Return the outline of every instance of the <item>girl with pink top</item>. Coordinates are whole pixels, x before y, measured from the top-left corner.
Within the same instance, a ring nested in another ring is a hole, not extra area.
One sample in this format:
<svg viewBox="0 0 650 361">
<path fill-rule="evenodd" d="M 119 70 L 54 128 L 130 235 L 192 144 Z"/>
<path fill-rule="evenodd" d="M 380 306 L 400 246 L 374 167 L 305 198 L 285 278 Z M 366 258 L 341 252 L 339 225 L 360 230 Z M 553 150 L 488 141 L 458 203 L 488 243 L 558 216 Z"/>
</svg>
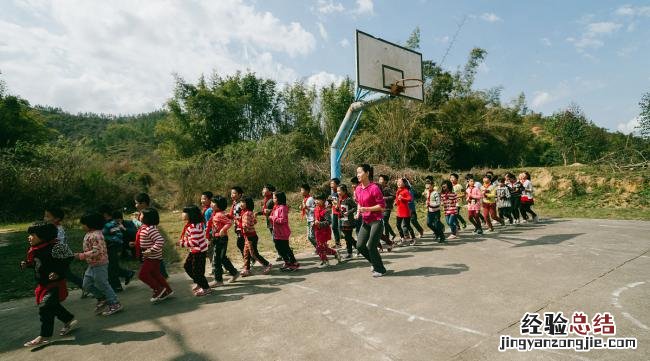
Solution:
<svg viewBox="0 0 650 361">
<path fill-rule="evenodd" d="M 380 277 L 384 275 L 386 271 L 377 247 L 384 228 L 383 221 L 383 212 L 386 206 L 382 192 L 378 185 L 372 182 L 373 174 L 373 168 L 367 164 L 361 164 L 357 169 L 357 177 L 360 183 L 355 190 L 355 199 L 358 205 L 356 218 L 361 220 L 361 226 L 358 234 L 357 243 L 357 249 L 372 265 L 372 277 Z"/>
<path fill-rule="evenodd" d="M 288 208 L 286 204 L 286 194 L 283 192 L 275 192 L 272 197 L 273 203 L 274 205 L 269 216 L 269 220 L 272 226 L 273 240 L 277 251 L 284 261 L 284 265 L 279 269 L 282 271 L 294 271 L 298 269 L 299 265 L 289 244 L 289 240 L 291 232 L 288 219 Z"/>
<path fill-rule="evenodd" d="M 467 178 L 468 184 L 466 191 L 466 196 L 468 207 L 468 217 L 470 221 L 475 227 L 474 233 L 478 234 L 482 234 L 483 232 L 479 216 L 481 207 L 481 200 L 483 196 L 482 192 L 475 184 L 474 178 L 472 174 L 468 174 L 466 178 Z"/>
</svg>

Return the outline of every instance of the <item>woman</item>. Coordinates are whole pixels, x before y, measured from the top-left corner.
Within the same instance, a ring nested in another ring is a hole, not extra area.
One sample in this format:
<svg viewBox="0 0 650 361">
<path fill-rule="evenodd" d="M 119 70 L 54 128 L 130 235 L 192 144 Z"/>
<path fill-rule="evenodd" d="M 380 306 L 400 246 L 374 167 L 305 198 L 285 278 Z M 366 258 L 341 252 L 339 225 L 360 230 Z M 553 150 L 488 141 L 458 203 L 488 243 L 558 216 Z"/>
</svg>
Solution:
<svg viewBox="0 0 650 361">
<path fill-rule="evenodd" d="M 355 198 L 358 205 L 356 218 L 361 219 L 362 223 L 358 236 L 357 243 L 357 249 L 372 265 L 372 277 L 380 277 L 384 275 L 386 271 L 377 247 L 383 231 L 383 212 L 385 208 L 385 203 L 382 192 L 378 185 L 372 182 L 373 174 L 373 168 L 367 164 L 361 164 L 357 169 L 357 177 L 360 183 L 355 190 Z"/>
</svg>

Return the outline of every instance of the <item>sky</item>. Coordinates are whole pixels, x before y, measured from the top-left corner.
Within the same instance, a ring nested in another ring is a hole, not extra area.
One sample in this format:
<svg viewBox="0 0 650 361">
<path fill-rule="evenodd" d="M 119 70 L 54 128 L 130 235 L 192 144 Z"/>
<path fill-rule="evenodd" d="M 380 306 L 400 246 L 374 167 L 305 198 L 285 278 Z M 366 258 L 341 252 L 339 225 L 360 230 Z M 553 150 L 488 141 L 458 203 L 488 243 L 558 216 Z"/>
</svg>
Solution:
<svg viewBox="0 0 650 361">
<path fill-rule="evenodd" d="M 502 88 L 502 102 L 508 103 L 523 91 L 529 108 L 547 115 L 575 103 L 583 109 L 588 118 L 598 125 L 614 131 L 630 132 L 638 122 L 639 102 L 643 94 L 650 91 L 650 1 L 486 1 L 293 0 L 145 1 L 0 0 L 0 76 L 10 92 L 37 104 L 59 107 L 67 111 L 124 114 L 140 113 L 162 108 L 173 92 L 175 74 L 192 83 L 201 75 L 216 72 L 222 76 L 248 70 L 283 84 L 299 81 L 319 86 L 355 77 L 355 30 L 360 30 L 395 43 L 404 43 L 416 26 L 421 30 L 421 51 L 424 59 L 431 59 L 452 72 L 464 65 L 471 48 L 480 47 L 489 52 L 476 77 L 475 89 Z"/>
</svg>

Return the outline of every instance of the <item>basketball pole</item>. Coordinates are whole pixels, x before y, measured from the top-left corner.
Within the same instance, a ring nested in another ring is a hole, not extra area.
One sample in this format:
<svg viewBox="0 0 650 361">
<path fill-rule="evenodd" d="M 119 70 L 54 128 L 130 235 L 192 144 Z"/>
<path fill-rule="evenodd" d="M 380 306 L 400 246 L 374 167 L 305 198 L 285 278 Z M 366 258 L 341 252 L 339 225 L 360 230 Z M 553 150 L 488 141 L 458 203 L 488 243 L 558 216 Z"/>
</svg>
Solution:
<svg viewBox="0 0 650 361">
<path fill-rule="evenodd" d="M 357 91 L 357 100 L 350 105 L 333 141 L 332 142 L 330 148 L 330 166 L 331 178 L 341 178 L 341 170 L 340 163 L 344 153 L 352 137 L 356 131 L 361 116 L 364 109 L 384 102 L 391 99 L 393 96 L 385 96 L 368 101 L 360 100 L 361 96 L 359 91 Z"/>
</svg>

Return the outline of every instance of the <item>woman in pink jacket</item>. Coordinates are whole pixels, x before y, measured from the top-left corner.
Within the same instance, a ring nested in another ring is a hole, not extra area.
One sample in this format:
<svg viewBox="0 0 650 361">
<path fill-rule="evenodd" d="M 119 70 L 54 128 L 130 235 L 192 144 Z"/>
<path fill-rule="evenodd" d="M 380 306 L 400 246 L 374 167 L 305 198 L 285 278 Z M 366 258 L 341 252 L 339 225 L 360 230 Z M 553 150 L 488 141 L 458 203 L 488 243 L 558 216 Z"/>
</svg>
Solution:
<svg viewBox="0 0 650 361">
<path fill-rule="evenodd" d="M 466 178 L 468 182 L 468 185 L 466 191 L 466 195 L 468 207 L 468 213 L 470 222 L 474 225 L 475 228 L 474 233 L 478 234 L 482 234 L 483 232 L 479 216 L 481 207 L 481 202 L 483 195 L 480 189 L 476 185 L 472 174 L 468 174 Z"/>
<path fill-rule="evenodd" d="M 277 252 L 281 256 L 285 263 L 280 269 L 283 271 L 294 271 L 298 269 L 299 265 L 296 260 L 293 252 L 289 244 L 289 239 L 291 232 L 288 219 L 288 208 L 286 204 L 286 194 L 283 192 L 275 192 L 272 197 L 274 205 L 269 218 L 272 227 L 273 239 Z"/>
</svg>

